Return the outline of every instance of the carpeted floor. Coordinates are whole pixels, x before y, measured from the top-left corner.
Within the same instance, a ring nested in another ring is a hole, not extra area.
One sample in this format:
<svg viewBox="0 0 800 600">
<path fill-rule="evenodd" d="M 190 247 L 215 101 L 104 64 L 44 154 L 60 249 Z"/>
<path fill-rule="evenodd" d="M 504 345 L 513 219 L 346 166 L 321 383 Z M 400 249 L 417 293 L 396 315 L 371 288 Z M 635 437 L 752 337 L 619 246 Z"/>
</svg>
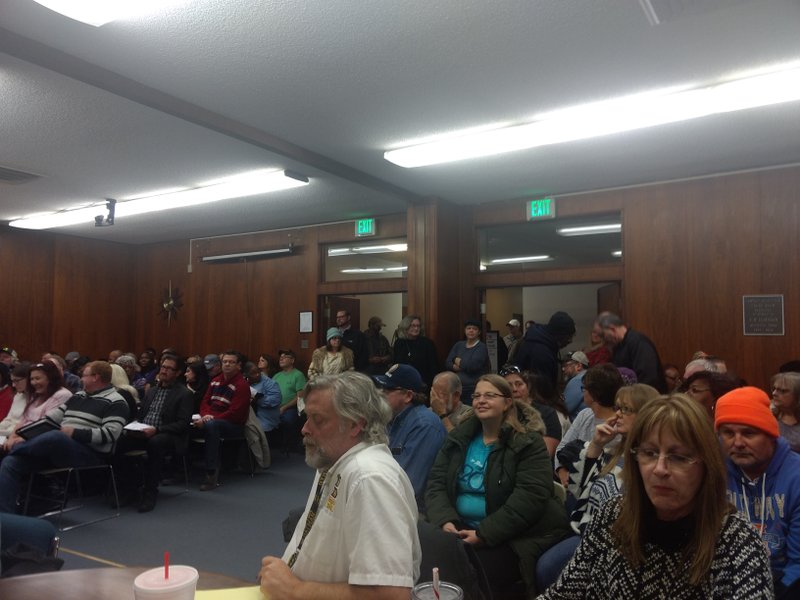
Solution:
<svg viewBox="0 0 800 600">
<path fill-rule="evenodd" d="M 254 580 L 263 555 L 282 555 L 285 545 L 280 524 L 291 508 L 304 505 L 313 481 L 314 471 L 305 465 L 302 455 L 294 453 L 287 457 L 274 451 L 272 467 L 253 476 L 245 472 L 223 472 L 220 478 L 222 485 L 214 491 L 200 492 L 198 488 L 200 472 L 193 471 L 194 480 L 189 491 L 184 493 L 183 480 L 177 485 L 163 486 L 154 512 L 139 514 L 134 504 L 123 508 L 120 517 L 61 533 L 61 550 L 59 556 L 65 560 L 64 569 L 77 569 L 116 565 L 127 566 L 155 566 L 161 563 L 164 551 L 169 550 L 172 564 L 185 564 L 249 581 Z M 101 514 L 110 509 L 97 497 L 88 500 L 84 508 L 64 517 L 66 522 L 71 518 L 85 518 L 90 514 Z"/>
</svg>

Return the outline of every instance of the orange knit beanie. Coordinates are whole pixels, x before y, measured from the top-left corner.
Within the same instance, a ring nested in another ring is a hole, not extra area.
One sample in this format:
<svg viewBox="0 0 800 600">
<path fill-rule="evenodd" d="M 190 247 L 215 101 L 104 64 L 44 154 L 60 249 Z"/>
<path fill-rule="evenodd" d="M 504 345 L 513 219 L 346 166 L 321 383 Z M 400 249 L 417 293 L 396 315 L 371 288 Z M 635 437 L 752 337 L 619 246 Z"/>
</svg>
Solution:
<svg viewBox="0 0 800 600">
<path fill-rule="evenodd" d="M 725 423 L 747 425 L 756 428 L 775 438 L 779 436 L 778 422 L 770 410 L 770 399 L 764 391 L 755 387 L 747 386 L 732 390 L 719 398 L 716 404 L 714 415 L 715 419 L 715 430 Z"/>
</svg>

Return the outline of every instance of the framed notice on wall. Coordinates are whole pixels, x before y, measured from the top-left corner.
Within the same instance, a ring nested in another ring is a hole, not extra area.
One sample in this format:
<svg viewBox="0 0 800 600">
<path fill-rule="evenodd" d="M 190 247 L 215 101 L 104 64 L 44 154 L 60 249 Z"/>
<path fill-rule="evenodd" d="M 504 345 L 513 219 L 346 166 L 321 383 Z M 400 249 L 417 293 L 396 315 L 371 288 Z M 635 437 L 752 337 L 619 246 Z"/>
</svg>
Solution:
<svg viewBox="0 0 800 600">
<path fill-rule="evenodd" d="M 311 333 L 313 330 L 313 311 L 301 311 L 299 314 L 299 333 Z"/>
<path fill-rule="evenodd" d="M 785 336 L 784 325 L 784 295 L 746 295 L 742 297 L 743 303 L 743 327 L 744 335 L 757 336 Z"/>
</svg>

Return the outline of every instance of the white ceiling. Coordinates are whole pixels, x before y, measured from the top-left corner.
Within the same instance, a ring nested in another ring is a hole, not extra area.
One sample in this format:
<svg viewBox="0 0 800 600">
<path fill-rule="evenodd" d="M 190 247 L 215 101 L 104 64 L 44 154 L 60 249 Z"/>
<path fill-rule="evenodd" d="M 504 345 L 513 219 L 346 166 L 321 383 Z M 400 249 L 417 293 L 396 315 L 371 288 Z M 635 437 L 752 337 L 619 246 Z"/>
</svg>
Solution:
<svg viewBox="0 0 800 600">
<path fill-rule="evenodd" d="M 139 243 L 296 226 L 400 212 L 426 196 L 463 204 L 553 195 L 800 162 L 800 102 L 446 165 L 406 170 L 383 160 L 383 152 L 420 138 L 490 123 L 521 122 L 545 110 L 672 85 L 707 83 L 764 65 L 800 60 L 800 0 L 653 0 L 665 22 L 651 26 L 638 0 L 324 0 L 180 0 L 154 14 L 97 28 L 71 21 L 29 0 L 2 0 L 0 10 L 0 165 L 42 175 L 41 179 L 21 185 L 0 184 L 0 220 L 171 187 L 182 187 L 257 168 L 288 168 L 310 176 L 310 186 L 251 198 L 118 220 L 114 227 L 98 228 L 89 223 L 60 231 L 85 237 Z M 669 6 L 691 7 L 671 16 Z"/>
</svg>

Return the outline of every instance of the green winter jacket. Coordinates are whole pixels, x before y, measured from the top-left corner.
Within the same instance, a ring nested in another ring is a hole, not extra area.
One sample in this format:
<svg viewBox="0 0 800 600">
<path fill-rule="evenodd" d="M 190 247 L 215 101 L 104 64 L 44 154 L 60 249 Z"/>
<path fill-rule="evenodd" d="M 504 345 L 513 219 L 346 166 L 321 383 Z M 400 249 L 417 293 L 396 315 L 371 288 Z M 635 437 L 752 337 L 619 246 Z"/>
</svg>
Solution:
<svg viewBox="0 0 800 600">
<path fill-rule="evenodd" d="M 529 594 L 535 592 L 535 567 L 538 557 L 547 549 L 571 534 L 564 505 L 555 497 L 551 462 L 541 435 L 536 432 L 517 433 L 508 425 L 503 425 L 498 440 L 488 458 L 484 480 L 487 515 L 480 524 L 477 531 L 479 537 L 490 547 L 508 543 L 519 559 L 519 567 Z M 474 437 L 481 434 L 481 425 L 476 416 L 470 416 L 450 432 L 437 456 L 429 475 L 425 497 L 428 521 L 439 527 L 448 522 L 457 523 L 461 518 L 455 510 L 457 478 L 462 467 L 469 444 Z"/>
</svg>

